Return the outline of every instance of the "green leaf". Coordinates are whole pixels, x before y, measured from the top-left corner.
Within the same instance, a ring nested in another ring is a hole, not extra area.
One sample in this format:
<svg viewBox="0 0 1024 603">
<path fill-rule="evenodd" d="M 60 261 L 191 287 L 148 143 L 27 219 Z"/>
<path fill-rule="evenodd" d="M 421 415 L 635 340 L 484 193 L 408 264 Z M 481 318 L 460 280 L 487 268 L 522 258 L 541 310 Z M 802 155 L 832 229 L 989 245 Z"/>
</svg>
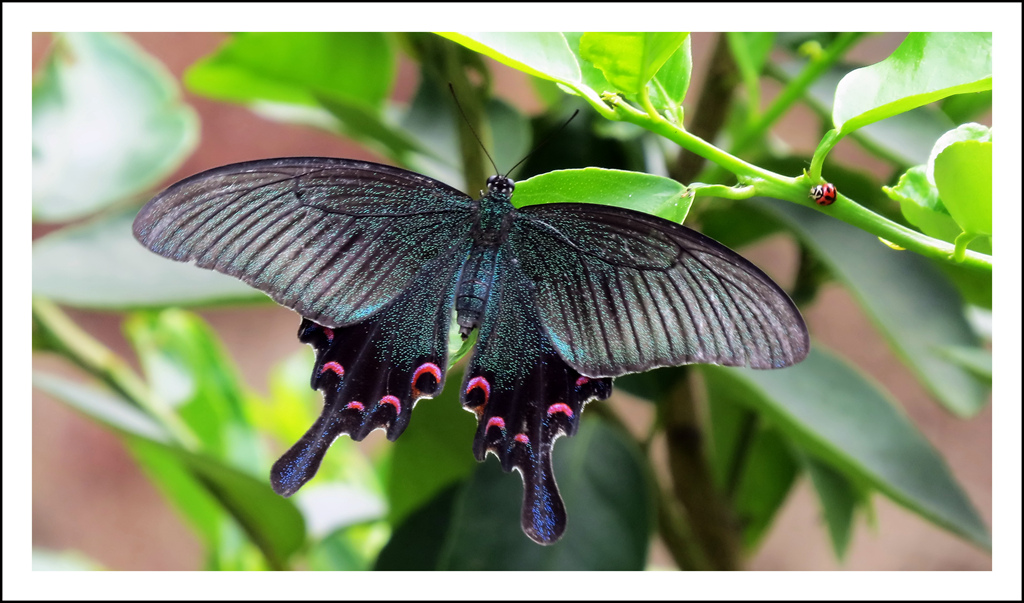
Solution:
<svg viewBox="0 0 1024 603">
<path fill-rule="evenodd" d="M 753 119 L 761 112 L 760 101 L 761 97 L 760 74 L 771 50 L 775 34 L 762 32 L 727 32 L 726 35 L 733 58 L 747 93 L 748 118 Z"/>
<path fill-rule="evenodd" d="M 939 454 L 899 409 L 867 379 L 843 361 L 815 345 L 805 361 L 786 370 L 766 371 L 700 365 L 699 369 L 711 388 L 735 389 L 731 395 L 761 412 L 796 445 L 827 463 L 856 483 L 876 489 L 908 509 L 986 549 L 991 546 L 991 538 L 985 525 Z"/>
<path fill-rule="evenodd" d="M 961 228 L 968 234 L 992 236 L 992 143 L 970 140 L 951 144 L 936 157 L 935 164 L 935 183 L 942 201 L 949 213 Z"/>
<path fill-rule="evenodd" d="M 267 479 L 259 480 L 210 458 L 175 449 L 176 453 L 185 461 L 191 471 L 240 525 L 250 539 L 263 553 L 272 568 L 283 569 L 288 558 L 305 543 L 305 523 L 302 515 L 291 501 L 276 494 L 271 488 Z"/>
<path fill-rule="evenodd" d="M 310 551 L 308 557 L 309 569 L 316 571 L 363 571 L 373 569 L 374 561 L 389 537 L 389 530 L 385 522 L 370 522 L 349 526 L 335 531 L 320 540 Z"/>
<path fill-rule="evenodd" d="M 461 190 L 465 186 L 459 158 L 461 153 L 457 137 L 459 117 L 448 91 L 437 86 L 432 78 L 424 78 L 411 105 L 401 120 L 403 130 L 424 150 L 407 158 L 407 163 L 411 169 L 431 176 Z M 490 98 L 486 105 L 487 123 L 483 132 L 479 133 L 500 171 L 511 167 L 528 154 L 531 135 L 528 119 L 513 107 L 498 99 Z"/>
<path fill-rule="evenodd" d="M 396 57 L 386 34 L 371 32 L 328 33 L 304 32 L 270 33 L 271 32 L 236 33 L 214 53 L 198 61 L 185 73 L 184 80 L 191 92 L 214 99 L 247 104 L 260 100 L 305 105 L 318 105 L 320 98 L 357 104 L 369 110 L 379 110 L 390 93 L 396 71 Z"/>
<path fill-rule="evenodd" d="M 749 454 L 735 492 L 733 502 L 734 511 L 742 526 L 742 544 L 748 550 L 754 550 L 766 534 L 779 510 L 785 501 L 799 473 L 800 468 L 788 446 L 786 439 L 772 428 L 756 432 L 750 445 Z"/>
<path fill-rule="evenodd" d="M 120 433 L 133 436 L 167 446 L 173 445 L 172 435 L 161 424 L 146 414 L 106 391 L 41 372 L 32 372 L 32 385 L 97 422 Z"/>
<path fill-rule="evenodd" d="M 991 310 L 992 305 L 992 273 L 987 271 L 980 271 L 943 261 L 934 260 L 933 264 L 939 268 L 956 287 L 967 304 Z M 991 252 L 991 238 L 976 238 L 968 245 L 968 249 L 973 249 L 982 253 Z"/>
<path fill-rule="evenodd" d="M 970 347 L 956 346 L 948 346 L 938 349 L 939 353 L 958 365 L 965 368 L 978 378 L 989 383 L 992 381 L 992 354 L 990 350 Z"/>
<path fill-rule="evenodd" d="M 905 219 L 927 235 L 953 243 L 963 230 L 952 218 L 939 196 L 938 188 L 930 182 L 926 174 L 927 166 L 921 165 L 912 168 L 903 174 L 895 187 L 882 187 L 883 191 L 892 199 L 899 202 L 901 211 Z M 941 262 L 937 264 L 955 283 L 967 302 L 988 307 L 991 307 L 991 274 L 986 274 Z M 978 237 L 969 243 L 968 248 L 981 253 L 991 254 L 991 237 Z"/>
<path fill-rule="evenodd" d="M 957 142 L 968 141 L 991 142 L 992 138 L 991 129 L 981 124 L 973 123 L 966 123 L 954 128 L 950 129 L 942 134 L 933 145 L 928 158 L 926 169 L 926 175 L 929 183 L 935 184 L 935 163 L 939 155 L 951 145 Z"/>
<path fill-rule="evenodd" d="M 730 200 L 716 200 L 715 204 L 700 212 L 699 221 L 701 232 L 732 249 L 736 249 L 753 243 L 781 230 L 782 226 L 779 222 L 764 214 L 748 211 L 744 204 L 737 204 Z"/>
<path fill-rule="evenodd" d="M 579 55 L 602 71 L 606 79 L 620 91 L 629 94 L 639 94 L 647 84 L 677 50 L 688 36 L 688 33 L 662 32 L 655 33 L 639 32 L 619 32 L 597 33 L 584 33 L 580 40 Z"/>
<path fill-rule="evenodd" d="M 992 58 L 991 33 L 941 33 L 911 33 L 888 58 L 879 63 L 853 71 L 842 79 L 837 89 L 833 115 L 834 127 L 843 135 L 866 125 L 952 95 L 989 90 L 992 85 Z"/>
<path fill-rule="evenodd" d="M 318 95 L 317 99 L 338 121 L 335 131 L 385 155 L 397 163 L 405 163 L 411 154 L 424 152 L 424 148 L 399 127 L 386 120 L 376 111 L 354 102 Z"/>
<path fill-rule="evenodd" d="M 932 395 L 949 410 L 963 417 L 973 416 L 987 404 L 989 390 L 971 376 L 936 352 L 938 348 L 951 345 L 977 347 L 979 342 L 964 317 L 962 299 L 945 277 L 927 259 L 912 253 L 892 250 L 867 233 L 824 214 L 786 203 L 768 201 L 758 205 L 758 209 L 788 224 L 798 237 L 816 253 L 860 304 L 897 354 Z"/>
<path fill-rule="evenodd" d="M 245 409 L 246 395 L 236 368 L 225 353 L 215 334 L 200 317 L 172 308 L 156 314 L 135 314 L 125 322 L 125 333 L 135 349 L 151 389 L 163 402 L 172 406 L 202 443 L 204 452 L 236 467 L 243 467 L 255 474 L 261 474 L 268 464 L 257 436 L 250 425 Z"/>
<path fill-rule="evenodd" d="M 592 203 L 632 209 L 681 223 L 685 217 L 692 202 L 692 196 L 685 196 L 686 187 L 671 179 L 644 173 L 596 168 L 586 168 L 571 170 L 558 170 L 537 176 L 516 184 L 513 201 L 516 207 L 559 202 Z"/>
<path fill-rule="evenodd" d="M 388 518 L 392 525 L 398 525 L 414 510 L 433 498 L 438 493 L 450 485 L 465 480 L 478 465 L 471 454 L 475 427 L 474 415 L 461 408 L 459 385 L 462 381 L 462 369 L 453 369 L 446 375 L 446 386 L 440 395 L 433 399 L 417 402 L 415 416 L 402 436 L 394 445 L 390 472 L 386 485 L 389 508 Z"/>
<path fill-rule="evenodd" d="M 230 517 L 219 503 L 192 474 L 178 457 L 163 446 L 155 444 L 149 440 L 140 438 L 126 438 L 124 441 L 132 456 L 150 480 L 155 484 L 162 494 L 183 516 L 203 542 L 208 551 L 221 551 L 223 542 L 223 530 Z"/>
<path fill-rule="evenodd" d="M 854 485 L 840 472 L 813 457 L 807 456 L 804 463 L 821 504 L 836 558 L 840 560 L 844 559 L 851 540 L 854 521 L 854 513 L 859 502 L 859 497 Z"/>
<path fill-rule="evenodd" d="M 775 516 L 785 501 L 799 473 L 800 468 L 784 438 L 777 430 L 760 421 L 757 413 L 748 408 L 743 400 L 733 399 L 736 388 L 720 388 L 709 382 L 707 391 L 712 437 L 712 469 L 716 484 L 729 497 L 734 517 L 739 521 L 743 547 L 753 551 L 767 532 Z"/>
<path fill-rule="evenodd" d="M 925 163 L 936 139 L 955 125 L 945 114 L 931 107 L 920 107 L 892 116 L 883 123 L 870 124 L 852 133 L 853 139 L 872 153 L 903 166 L 908 166 Z M 837 65 L 819 77 L 809 88 L 807 99 L 811 105 L 825 120 L 834 105 L 837 87 L 842 78 L 853 71 L 849 65 Z M 801 72 L 806 63 L 799 61 L 786 61 L 778 66 L 782 72 L 792 78 Z"/>
<path fill-rule="evenodd" d="M 262 551 L 271 567 L 282 568 L 290 555 L 299 549 L 305 540 L 305 525 L 301 514 L 291 501 L 277 495 L 271 488 L 268 480 L 258 480 L 214 459 L 180 448 L 163 427 L 152 418 L 105 391 L 43 373 L 33 373 L 33 385 L 103 425 L 117 431 L 123 436 L 162 448 L 180 461 L 206 490 L 232 517 L 257 547 Z"/>
<path fill-rule="evenodd" d="M 66 550 L 57 552 L 39 548 L 32 548 L 32 571 L 94 571 L 104 569 L 99 563 L 80 552 L 71 550 Z"/>
<path fill-rule="evenodd" d="M 677 122 L 682 124 L 682 110 L 681 105 L 686 96 L 690 82 L 692 67 L 691 37 L 687 36 L 681 45 L 667 60 L 651 81 L 651 88 L 650 95 L 653 104 L 657 110 L 675 116 Z"/>
<path fill-rule="evenodd" d="M 33 218 L 50 222 L 74 220 L 146 192 L 175 170 L 197 143 L 198 120 L 194 111 L 182 101 L 175 79 L 166 69 L 123 35 L 103 33 L 69 33 L 55 36 L 54 46 L 34 82 L 32 104 L 32 167 Z"/>
<path fill-rule="evenodd" d="M 594 420 L 584 421 L 575 437 L 562 440 L 553 458 L 559 489 L 565 501 L 569 522 L 564 538 L 552 545 L 543 547 L 526 538 L 519 525 L 522 486 L 519 477 L 503 473 L 496 461 L 488 459 L 465 485 L 442 492 L 398 527 L 378 560 L 377 569 L 524 570 L 643 570 L 647 553 L 652 517 L 652 503 L 642 458 L 638 450 L 617 431 Z"/>
<path fill-rule="evenodd" d="M 511 67 L 537 77 L 579 87 L 584 85 L 583 78 L 577 54 L 564 33 L 554 32 L 522 33 L 507 32 L 473 33 L 463 33 L 441 32 L 442 36 Z"/>
<path fill-rule="evenodd" d="M 32 254 L 33 292 L 70 306 L 101 309 L 126 309 L 183 305 L 203 305 L 244 301 L 268 301 L 265 294 L 232 277 L 161 257 L 142 246 L 132 235 L 132 222 L 137 212 L 133 210 L 102 216 L 91 222 L 63 229 L 34 241 Z"/>
<path fill-rule="evenodd" d="M 895 187 L 883 187 L 883 191 L 892 199 L 900 203 L 901 210 L 905 218 L 922 232 L 930 236 L 951 242 L 958 236 L 961 230 L 952 219 L 939 197 L 937 188 L 927 180 L 925 164 L 911 168 L 901 176 Z"/>
<path fill-rule="evenodd" d="M 941 109 L 954 123 L 961 124 L 977 120 L 992 111 L 992 90 L 952 96 L 942 100 L 940 104 Z"/>
</svg>

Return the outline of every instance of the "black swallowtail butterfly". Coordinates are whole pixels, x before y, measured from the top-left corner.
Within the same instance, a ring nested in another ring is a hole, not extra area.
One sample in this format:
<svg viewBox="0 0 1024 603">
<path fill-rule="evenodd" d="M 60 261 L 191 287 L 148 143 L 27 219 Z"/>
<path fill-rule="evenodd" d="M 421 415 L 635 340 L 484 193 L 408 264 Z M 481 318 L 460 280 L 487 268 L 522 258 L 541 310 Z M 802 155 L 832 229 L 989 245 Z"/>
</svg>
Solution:
<svg viewBox="0 0 1024 603">
<path fill-rule="evenodd" d="M 246 162 L 212 169 L 178 182 L 149 201 L 134 220 L 134 235 L 156 254 L 238 277 L 303 316 L 298 337 L 317 350 L 311 385 L 324 393 L 324 410 L 314 425 L 271 469 L 274 490 L 289 496 L 314 476 L 329 445 L 342 433 L 358 441 L 379 427 L 394 441 L 409 423 L 415 402 L 441 392 L 447 371 L 449 329 L 453 308 L 463 335 L 480 330 L 460 391 L 463 405 L 478 416 L 474 453 L 479 461 L 492 451 L 506 471 L 518 468 L 525 482 L 521 527 L 536 543 L 553 543 L 563 534 L 567 517 L 550 466 L 554 439 L 575 433 L 584 403 L 610 396 L 613 377 L 669 365 L 707 363 L 768 369 L 797 364 L 809 351 L 808 332 L 800 314 L 786 294 L 752 263 L 715 241 L 679 224 L 638 212 L 601 205 L 561 203 L 515 208 L 511 201 L 514 183 L 502 175 L 489 178 L 487 194 L 477 200 L 434 179 L 395 167 L 356 160 L 324 158 L 283 158 Z"/>
</svg>

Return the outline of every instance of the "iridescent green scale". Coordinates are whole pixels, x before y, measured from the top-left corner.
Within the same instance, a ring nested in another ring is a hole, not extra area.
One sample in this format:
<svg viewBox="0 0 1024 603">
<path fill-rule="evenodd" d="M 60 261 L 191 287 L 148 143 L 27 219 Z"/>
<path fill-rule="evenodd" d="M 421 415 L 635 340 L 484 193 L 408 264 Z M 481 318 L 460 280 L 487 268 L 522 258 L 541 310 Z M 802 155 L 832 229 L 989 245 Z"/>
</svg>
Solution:
<svg viewBox="0 0 1024 603">
<path fill-rule="evenodd" d="M 800 362 L 809 350 L 808 334 L 801 316 L 786 294 L 756 267 L 715 241 L 680 225 L 644 214 L 602 205 L 552 204 L 515 209 L 511 202 L 514 182 L 498 175 L 488 180 L 488 193 L 478 201 L 436 180 L 391 166 L 345 159 L 283 157 L 224 166 L 182 180 L 151 200 L 138 214 L 133 228 L 137 239 L 159 255 L 237 276 L 303 316 L 298 337 L 317 351 L 311 384 L 324 392 L 324 409 L 314 426 L 272 466 L 271 482 L 277 492 L 289 496 L 314 476 L 329 445 L 342 433 L 359 441 L 375 429 L 383 429 L 394 441 L 408 425 L 416 400 L 435 396 L 444 386 L 452 308 L 464 336 L 479 328 L 478 339 L 460 390 L 463 405 L 479 417 L 473 452 L 479 461 L 491 451 L 507 471 L 518 468 L 524 479 L 523 530 L 538 544 L 557 542 L 566 527 L 565 512 L 550 465 L 554 439 L 575 433 L 584 404 L 611 395 L 612 377 L 669 365 L 701 362 L 772 369 Z"/>
</svg>

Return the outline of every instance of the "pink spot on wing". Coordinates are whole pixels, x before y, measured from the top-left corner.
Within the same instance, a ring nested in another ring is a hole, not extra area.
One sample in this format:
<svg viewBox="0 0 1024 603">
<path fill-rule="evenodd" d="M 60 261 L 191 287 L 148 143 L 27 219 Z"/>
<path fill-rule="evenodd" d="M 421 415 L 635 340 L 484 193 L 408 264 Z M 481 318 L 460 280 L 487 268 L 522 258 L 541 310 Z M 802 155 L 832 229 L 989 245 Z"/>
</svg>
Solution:
<svg viewBox="0 0 1024 603">
<path fill-rule="evenodd" d="M 433 363 L 427 362 L 422 365 L 415 370 L 412 379 L 412 384 L 415 385 L 419 378 L 421 376 L 425 373 L 432 374 L 437 382 L 441 383 L 441 371 L 437 365 Z"/>
<path fill-rule="evenodd" d="M 398 398 L 392 395 L 387 395 L 382 398 L 378 403 L 378 407 L 383 405 L 388 404 L 392 405 L 396 410 L 396 412 L 401 412 L 401 407 L 400 402 Z"/>
<path fill-rule="evenodd" d="M 489 419 L 485 431 L 489 430 L 492 426 L 496 426 L 500 428 L 504 432 L 505 428 L 505 424 L 504 420 L 500 417 L 495 416 Z"/>
<path fill-rule="evenodd" d="M 334 333 L 332 329 L 327 327 L 323 327 L 323 331 L 327 338 L 327 342 L 330 344 L 333 340 L 334 336 Z"/>
<path fill-rule="evenodd" d="M 523 433 L 515 435 L 514 440 L 517 442 L 529 445 L 530 441 L 529 437 Z"/>
<path fill-rule="evenodd" d="M 468 383 L 465 394 L 469 394 L 474 389 L 479 388 L 484 391 L 484 403 L 486 404 L 489 398 L 490 390 L 490 386 L 487 380 L 482 377 L 474 377 Z"/>
<path fill-rule="evenodd" d="M 548 407 L 547 413 L 548 416 L 559 412 L 564 413 L 567 417 L 571 418 L 574 416 L 571 408 L 567 404 L 563 403 L 556 403 Z"/>
<path fill-rule="evenodd" d="M 344 375 L 344 369 L 342 365 L 335 361 L 331 361 L 326 363 L 325 363 L 321 369 L 321 374 L 322 374 L 328 371 L 331 371 L 335 373 L 340 377 Z"/>
<path fill-rule="evenodd" d="M 576 381 L 576 386 L 579 387 L 589 382 L 590 379 L 586 377 L 580 376 Z"/>
<path fill-rule="evenodd" d="M 360 411 L 360 412 L 364 411 L 364 405 L 360 402 L 356 401 L 352 401 L 346 405 L 345 409 L 355 409 Z"/>
</svg>

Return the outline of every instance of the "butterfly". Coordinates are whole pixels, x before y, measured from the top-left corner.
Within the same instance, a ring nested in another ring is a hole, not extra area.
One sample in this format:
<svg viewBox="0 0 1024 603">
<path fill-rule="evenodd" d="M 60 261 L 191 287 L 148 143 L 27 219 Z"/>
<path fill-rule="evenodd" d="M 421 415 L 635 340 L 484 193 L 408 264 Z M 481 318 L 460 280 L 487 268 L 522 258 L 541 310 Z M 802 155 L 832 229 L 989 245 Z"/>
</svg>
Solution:
<svg viewBox="0 0 1024 603">
<path fill-rule="evenodd" d="M 309 431 L 272 466 L 271 483 L 276 492 L 289 497 L 314 476 L 330 444 L 343 433 L 359 441 L 378 428 L 393 442 L 408 427 L 416 401 L 437 395 L 445 385 L 448 368 L 448 334 L 453 315 L 463 338 L 477 330 L 477 341 L 459 389 L 462 405 L 478 417 L 473 452 L 480 462 L 488 452 L 496 455 L 505 471 L 519 470 L 525 486 L 520 525 L 529 537 L 542 545 L 556 542 L 565 531 L 566 513 L 552 471 L 552 446 L 557 437 L 575 434 L 584 404 L 610 396 L 613 377 L 663 366 L 702 363 L 770 369 L 796 364 L 809 353 L 808 333 L 801 315 L 785 292 L 753 264 L 714 240 L 679 224 L 643 213 L 597 204 L 557 203 L 516 208 L 511 202 L 515 183 L 506 176 L 491 176 L 487 193 L 477 200 L 437 180 L 393 166 L 347 159 L 309 157 L 258 160 L 214 168 L 178 182 L 153 198 L 139 212 L 132 227 L 137 240 L 157 254 L 237 277 L 303 316 L 298 337 L 317 351 L 310 386 L 323 392 L 324 410 Z"/>
</svg>

